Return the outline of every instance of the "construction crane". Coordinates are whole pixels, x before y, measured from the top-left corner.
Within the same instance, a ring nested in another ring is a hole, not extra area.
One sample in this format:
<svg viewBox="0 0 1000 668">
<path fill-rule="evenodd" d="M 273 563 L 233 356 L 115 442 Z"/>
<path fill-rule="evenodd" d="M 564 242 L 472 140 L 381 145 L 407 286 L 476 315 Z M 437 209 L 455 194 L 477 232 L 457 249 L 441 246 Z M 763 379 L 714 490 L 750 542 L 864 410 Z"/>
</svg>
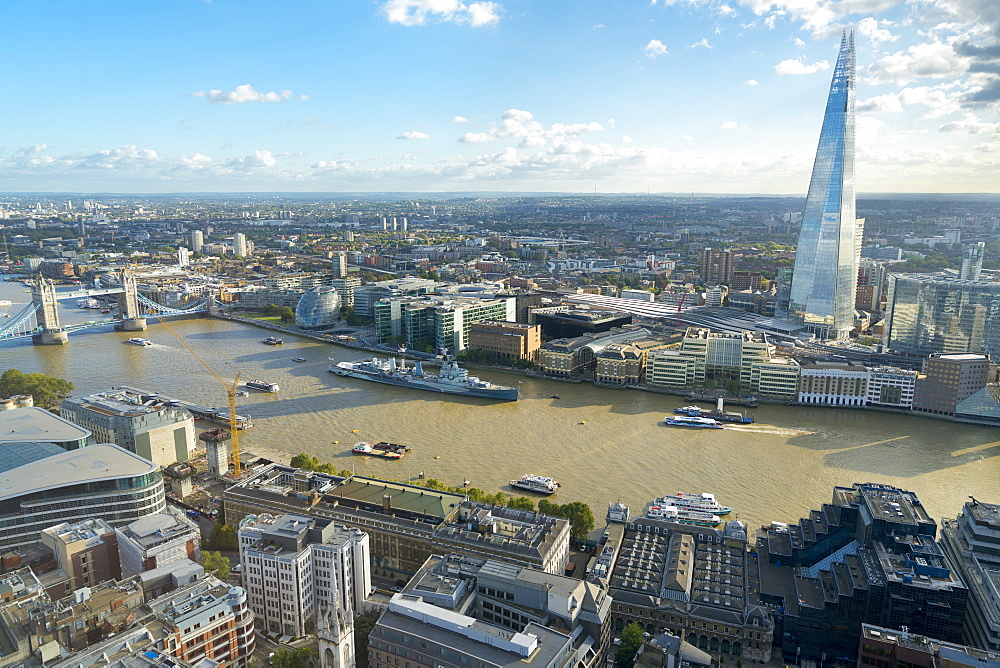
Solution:
<svg viewBox="0 0 1000 668">
<path fill-rule="evenodd" d="M 238 431 L 238 422 L 236 408 L 237 387 L 242 373 L 238 372 L 231 385 L 216 372 L 179 334 L 166 319 L 153 312 L 152 314 L 161 324 L 165 325 L 167 329 L 181 345 L 186 350 L 226 389 L 228 405 L 228 420 L 230 431 L 232 450 L 233 469 L 235 477 L 240 477 L 242 472 Z"/>
</svg>

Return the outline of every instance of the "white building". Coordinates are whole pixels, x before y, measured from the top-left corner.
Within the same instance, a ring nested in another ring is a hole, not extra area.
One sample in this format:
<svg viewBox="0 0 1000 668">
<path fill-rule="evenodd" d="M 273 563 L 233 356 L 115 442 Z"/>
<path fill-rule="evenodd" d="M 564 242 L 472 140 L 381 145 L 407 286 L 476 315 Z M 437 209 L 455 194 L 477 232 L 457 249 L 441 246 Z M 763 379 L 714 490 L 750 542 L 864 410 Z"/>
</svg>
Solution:
<svg viewBox="0 0 1000 668">
<path fill-rule="evenodd" d="M 867 387 L 869 376 L 868 370 L 862 366 L 811 364 L 803 364 L 800 369 L 798 402 L 808 404 L 843 406 L 865 406 L 867 402 Z"/>
<path fill-rule="evenodd" d="M 192 251 L 196 253 L 201 253 L 204 243 L 204 233 L 200 230 L 193 230 L 191 233 L 191 243 Z"/>
<path fill-rule="evenodd" d="M 264 515 L 243 523 L 239 532 L 240 560 L 251 609 L 259 620 L 259 628 L 265 631 L 294 636 L 301 636 L 315 631 L 329 602 L 341 597 L 352 609 L 358 609 L 372 591 L 368 534 L 358 529 L 335 524 L 328 520 L 290 513 L 274 519 Z"/>
<path fill-rule="evenodd" d="M 878 367 L 869 369 L 869 375 L 867 387 L 867 405 L 907 409 L 912 409 L 915 384 L 919 372 L 893 367 Z"/>
<path fill-rule="evenodd" d="M 641 290 L 623 289 L 620 294 L 620 297 L 624 299 L 632 299 L 653 302 L 656 296 L 653 293 L 646 290 Z"/>
<path fill-rule="evenodd" d="M 129 577 L 186 559 L 196 562 L 200 561 L 200 531 L 198 526 L 178 512 L 167 512 L 145 516 L 127 525 L 116 529 L 122 573 L 122 577 Z"/>
<path fill-rule="evenodd" d="M 241 233 L 235 233 L 233 243 L 234 251 L 234 255 L 238 257 L 248 257 L 251 253 L 250 246 L 245 234 Z"/>
<path fill-rule="evenodd" d="M 187 267 L 190 263 L 190 250 L 182 246 L 178 248 L 178 267 Z"/>
</svg>

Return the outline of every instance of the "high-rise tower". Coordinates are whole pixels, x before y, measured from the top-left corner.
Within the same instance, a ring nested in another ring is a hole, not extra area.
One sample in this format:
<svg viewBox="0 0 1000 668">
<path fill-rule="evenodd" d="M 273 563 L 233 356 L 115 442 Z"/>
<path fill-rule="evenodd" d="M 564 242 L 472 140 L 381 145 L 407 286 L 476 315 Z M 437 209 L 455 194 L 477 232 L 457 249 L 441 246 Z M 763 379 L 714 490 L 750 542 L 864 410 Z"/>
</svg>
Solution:
<svg viewBox="0 0 1000 668">
<path fill-rule="evenodd" d="M 855 54 L 853 33 L 845 32 L 833 76 L 805 206 L 795 261 L 790 297 L 790 313 L 804 322 L 821 338 L 846 339 L 854 325 L 854 307 L 858 267 L 859 236 L 857 232 L 855 190 Z"/>
</svg>

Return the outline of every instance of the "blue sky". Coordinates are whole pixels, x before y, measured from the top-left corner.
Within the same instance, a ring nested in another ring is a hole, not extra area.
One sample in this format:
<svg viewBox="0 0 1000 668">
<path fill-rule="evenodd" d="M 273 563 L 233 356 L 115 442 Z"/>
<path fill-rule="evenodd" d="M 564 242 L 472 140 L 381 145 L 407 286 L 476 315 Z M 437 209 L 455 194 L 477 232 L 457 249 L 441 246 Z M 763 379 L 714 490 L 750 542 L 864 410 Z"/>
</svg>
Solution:
<svg viewBox="0 0 1000 668">
<path fill-rule="evenodd" d="M 858 73 L 858 192 L 999 192 L 1000 181 L 1000 3 L 996 0 L 274 0 L 7 0 L 0 5 L 0 24 L 7 27 L 1 48 L 0 191 L 161 192 L 196 191 L 499 191 L 805 193 L 842 29 L 856 30 Z"/>
</svg>

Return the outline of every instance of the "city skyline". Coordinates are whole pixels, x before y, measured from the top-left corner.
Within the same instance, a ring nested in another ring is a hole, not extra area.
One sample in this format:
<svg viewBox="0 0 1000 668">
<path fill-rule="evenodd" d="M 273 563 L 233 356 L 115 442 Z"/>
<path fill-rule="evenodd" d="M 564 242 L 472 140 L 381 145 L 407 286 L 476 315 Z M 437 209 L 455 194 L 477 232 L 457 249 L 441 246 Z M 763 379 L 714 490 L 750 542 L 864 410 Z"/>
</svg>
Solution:
<svg viewBox="0 0 1000 668">
<path fill-rule="evenodd" d="M 856 74 L 854 32 L 844 34 L 833 75 L 803 214 L 790 293 L 790 311 L 805 322 L 817 328 L 822 338 L 847 339 L 854 326 L 855 294 L 864 221 L 857 219 L 855 194 Z"/>
<path fill-rule="evenodd" d="M 0 7 L 0 17 L 12 30 L 0 57 L 10 95 L 2 113 L 8 137 L 0 148 L 0 191 L 39 192 L 446 191 L 661 192 L 803 194 L 807 186 L 820 99 L 832 66 L 829 54 L 845 26 L 858 36 L 858 178 L 865 192 L 997 192 L 1000 188 L 1000 7 L 988 0 L 871 0 L 803 3 L 795 0 L 636 0 L 617 3 L 520 0 L 383 0 L 340 4 L 307 0 L 278 8 L 260 2 L 182 0 L 138 5 L 107 1 L 85 6 L 66 1 L 47 7 L 19 0 Z"/>
</svg>

